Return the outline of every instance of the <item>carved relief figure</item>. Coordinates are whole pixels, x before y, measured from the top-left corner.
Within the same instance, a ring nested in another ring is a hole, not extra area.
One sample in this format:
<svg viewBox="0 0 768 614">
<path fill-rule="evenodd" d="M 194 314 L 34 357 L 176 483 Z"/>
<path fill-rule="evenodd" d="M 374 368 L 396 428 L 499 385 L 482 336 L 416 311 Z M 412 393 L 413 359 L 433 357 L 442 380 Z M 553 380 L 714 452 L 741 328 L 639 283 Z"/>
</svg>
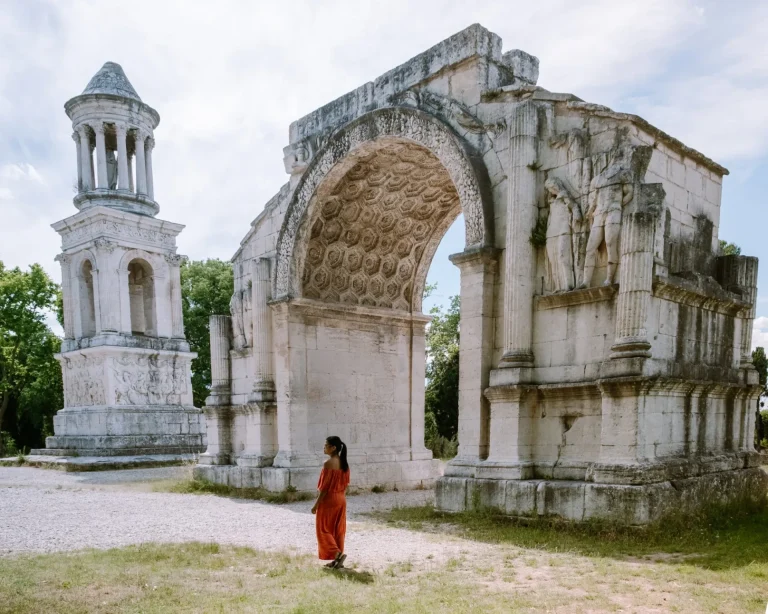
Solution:
<svg viewBox="0 0 768 614">
<path fill-rule="evenodd" d="M 100 358 L 84 357 L 66 359 L 63 371 L 65 403 L 66 407 L 76 407 L 100 405 L 105 405 L 105 399 L 101 367 L 104 361 Z"/>
<path fill-rule="evenodd" d="M 586 251 L 584 271 L 581 287 L 589 287 L 593 276 L 598 249 L 605 240 L 608 258 L 607 273 L 604 285 L 614 284 L 619 258 L 619 246 L 623 207 L 632 200 L 634 191 L 633 183 L 634 179 L 630 164 L 631 152 L 629 148 L 622 147 L 617 150 L 606 168 L 592 179 L 589 192 L 587 218 L 590 222 L 590 232 Z"/>
<path fill-rule="evenodd" d="M 165 359 L 138 357 L 126 357 L 118 359 L 113 357 L 111 366 L 114 376 L 116 399 L 116 405 L 181 405 L 181 395 L 186 389 L 186 373 L 184 367 L 177 365 L 172 359 Z"/>
<path fill-rule="evenodd" d="M 246 347 L 247 343 L 245 335 L 244 317 L 243 310 L 243 294 L 241 290 L 235 290 L 230 301 L 230 310 L 232 318 L 232 327 L 234 340 L 232 345 L 236 349 L 241 349 Z"/>
<path fill-rule="evenodd" d="M 571 196 L 568 190 L 560 179 L 550 177 L 544 185 L 549 195 L 549 213 L 546 237 L 546 250 L 550 276 L 554 291 L 569 291 L 575 287 L 574 256 L 574 247 L 579 248 L 574 239 L 581 232 L 582 220 L 582 214 L 579 205 Z"/>
<path fill-rule="evenodd" d="M 114 150 L 106 150 L 106 160 L 108 184 L 108 188 L 111 190 L 117 189 L 118 173 L 118 167 Z"/>
</svg>

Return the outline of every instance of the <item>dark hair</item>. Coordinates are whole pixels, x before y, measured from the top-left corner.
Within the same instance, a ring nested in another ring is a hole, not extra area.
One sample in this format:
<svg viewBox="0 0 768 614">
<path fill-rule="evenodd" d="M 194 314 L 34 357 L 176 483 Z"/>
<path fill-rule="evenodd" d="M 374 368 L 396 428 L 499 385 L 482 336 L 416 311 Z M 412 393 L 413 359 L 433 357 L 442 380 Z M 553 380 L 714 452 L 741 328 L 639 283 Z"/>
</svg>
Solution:
<svg viewBox="0 0 768 614">
<path fill-rule="evenodd" d="M 341 439 L 337 436 L 329 436 L 326 440 L 329 445 L 335 447 L 340 459 L 341 470 L 345 471 L 349 471 L 349 466 L 347 460 L 347 445 L 343 443 Z"/>
</svg>

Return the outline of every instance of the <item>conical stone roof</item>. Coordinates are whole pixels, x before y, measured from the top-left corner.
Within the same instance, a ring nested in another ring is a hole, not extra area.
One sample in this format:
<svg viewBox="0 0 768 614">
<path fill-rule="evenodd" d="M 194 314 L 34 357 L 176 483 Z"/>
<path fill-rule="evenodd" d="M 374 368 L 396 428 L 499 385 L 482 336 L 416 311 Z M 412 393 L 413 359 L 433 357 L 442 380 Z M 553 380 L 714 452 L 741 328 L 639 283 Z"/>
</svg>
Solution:
<svg viewBox="0 0 768 614">
<path fill-rule="evenodd" d="M 92 94 L 107 94 L 120 96 L 140 101 L 141 99 L 132 86 L 120 65 L 113 62 L 106 62 L 100 70 L 92 78 L 83 92 L 83 95 Z"/>
</svg>

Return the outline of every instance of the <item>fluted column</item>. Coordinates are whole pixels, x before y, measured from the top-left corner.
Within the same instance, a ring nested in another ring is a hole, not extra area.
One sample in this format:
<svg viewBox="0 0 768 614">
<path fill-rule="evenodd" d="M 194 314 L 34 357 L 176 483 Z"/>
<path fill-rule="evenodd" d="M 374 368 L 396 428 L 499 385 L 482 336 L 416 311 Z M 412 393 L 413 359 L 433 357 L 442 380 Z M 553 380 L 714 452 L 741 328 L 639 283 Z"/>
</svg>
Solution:
<svg viewBox="0 0 768 614">
<path fill-rule="evenodd" d="M 646 323 L 651 298 L 653 275 L 653 253 L 656 219 L 655 213 L 648 211 L 634 211 L 623 215 L 621 233 L 619 291 L 617 300 L 615 338 L 611 358 L 649 357 L 651 345 L 649 341 Z"/>
<path fill-rule="evenodd" d="M 742 318 L 740 353 L 740 368 L 752 368 L 752 353 L 751 349 L 752 341 L 752 332 L 755 315 L 755 306 L 757 295 L 758 258 L 754 257 L 743 257 L 743 271 L 742 300 L 750 306 Z"/>
<path fill-rule="evenodd" d="M 230 375 L 231 323 L 231 317 L 224 315 L 210 315 L 209 320 L 209 325 L 211 360 L 211 394 L 206 400 L 206 405 L 226 405 L 230 403 L 231 383 Z"/>
<path fill-rule="evenodd" d="M 118 157 L 118 188 L 125 191 L 129 189 L 129 173 L 127 147 L 127 127 L 123 124 L 116 124 L 116 133 Z"/>
<path fill-rule="evenodd" d="M 135 141 L 136 167 L 136 194 L 147 194 L 146 166 L 145 157 L 145 135 L 141 132 L 137 130 Z"/>
<path fill-rule="evenodd" d="M 134 172 L 133 154 L 129 152 L 127 160 L 128 170 L 128 189 L 130 192 L 135 193 Z"/>
<path fill-rule="evenodd" d="M 89 135 L 85 126 L 80 126 L 77 130 L 79 135 L 80 143 L 79 149 L 81 157 L 80 182 L 83 192 L 88 192 L 93 188 L 92 179 L 92 162 Z"/>
<path fill-rule="evenodd" d="M 105 131 L 103 123 L 99 122 L 92 126 L 95 132 L 96 138 L 96 156 L 98 187 L 104 189 L 108 188 L 107 168 L 106 157 Z"/>
<path fill-rule="evenodd" d="M 77 159 L 77 187 L 78 193 L 83 192 L 82 171 L 82 163 L 81 142 L 79 133 L 76 131 L 72 133 L 72 138 L 76 145 Z"/>
<path fill-rule="evenodd" d="M 510 122 L 509 172 L 510 182 L 508 195 L 504 282 L 504 352 L 499 367 L 529 367 L 533 365 L 532 341 L 535 250 L 529 239 L 537 218 L 537 149 L 538 115 L 536 104 L 531 100 L 516 104 Z"/>
<path fill-rule="evenodd" d="M 64 339 L 74 339 L 74 329 L 72 295 L 71 274 L 71 257 L 63 253 L 56 256 L 55 260 L 60 263 L 62 271 L 62 290 Z"/>
<path fill-rule="evenodd" d="M 231 410 L 229 406 L 231 399 L 230 358 L 231 317 L 223 315 L 211 315 L 209 321 L 211 360 L 211 388 L 210 395 L 205 402 L 204 412 L 206 417 L 207 451 L 199 457 L 200 464 L 216 465 L 229 464 L 231 460 L 232 447 L 231 438 Z"/>
<path fill-rule="evenodd" d="M 147 196 L 152 200 L 154 200 L 154 187 L 153 178 L 152 155 L 152 151 L 155 145 L 154 137 L 149 137 L 146 142 L 146 153 L 145 157 L 146 169 L 146 176 Z"/>
<path fill-rule="evenodd" d="M 271 401 L 274 397 L 275 386 L 272 359 L 272 329 L 271 312 L 267 302 L 271 299 L 270 262 L 268 258 L 256 258 L 251 261 L 252 273 L 252 306 L 253 328 L 253 340 L 255 363 L 255 369 L 253 391 L 257 396 L 267 394 Z M 254 400 L 268 400 L 263 397 Z"/>
</svg>

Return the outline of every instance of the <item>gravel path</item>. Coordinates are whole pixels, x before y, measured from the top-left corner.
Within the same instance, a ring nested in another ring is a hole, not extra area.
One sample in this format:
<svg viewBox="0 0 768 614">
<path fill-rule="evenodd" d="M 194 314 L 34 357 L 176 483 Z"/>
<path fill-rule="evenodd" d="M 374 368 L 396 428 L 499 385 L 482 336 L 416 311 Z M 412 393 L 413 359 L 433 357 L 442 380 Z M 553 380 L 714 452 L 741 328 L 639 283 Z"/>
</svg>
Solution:
<svg viewBox="0 0 768 614">
<path fill-rule="evenodd" d="M 71 473 L 22 467 L 16 468 L 0 467 L 0 556 L 28 552 L 48 552 L 74 550 L 88 547 L 107 548 L 147 542 L 174 542 L 197 541 L 238 544 L 265 550 L 275 550 L 314 554 L 316 549 L 311 502 L 277 505 L 205 495 L 175 494 L 151 491 L 153 481 L 185 478 L 192 470 L 187 467 L 178 467 L 85 473 Z M 396 562 L 439 563 L 455 557 L 477 554 L 488 547 L 443 535 L 432 535 L 378 525 L 361 515 L 372 510 L 421 505 L 433 500 L 433 490 L 354 495 L 348 499 L 347 553 L 350 561 L 378 571 Z"/>
</svg>

